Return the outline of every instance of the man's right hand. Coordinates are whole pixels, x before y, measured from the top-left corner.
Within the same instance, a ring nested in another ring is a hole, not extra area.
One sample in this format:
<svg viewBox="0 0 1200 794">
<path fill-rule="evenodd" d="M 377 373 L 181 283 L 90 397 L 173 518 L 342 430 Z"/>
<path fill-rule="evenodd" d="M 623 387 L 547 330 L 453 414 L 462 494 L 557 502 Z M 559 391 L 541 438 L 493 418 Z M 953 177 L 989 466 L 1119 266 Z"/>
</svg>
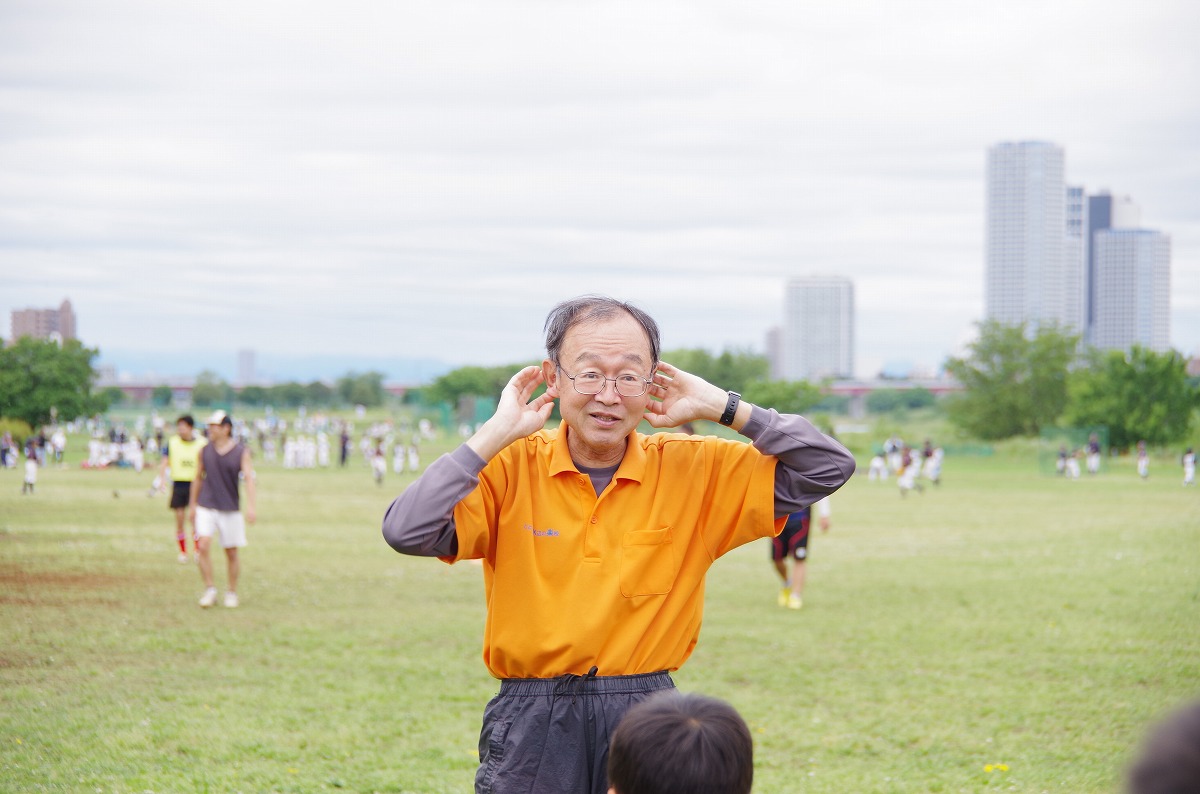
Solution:
<svg viewBox="0 0 1200 794">
<path fill-rule="evenodd" d="M 518 371 L 503 389 L 495 414 L 465 443 L 485 461 L 489 460 L 514 441 L 524 438 L 543 428 L 553 409 L 554 397 L 549 391 L 530 401 L 531 396 L 544 379 L 541 367 L 531 366 Z"/>
</svg>

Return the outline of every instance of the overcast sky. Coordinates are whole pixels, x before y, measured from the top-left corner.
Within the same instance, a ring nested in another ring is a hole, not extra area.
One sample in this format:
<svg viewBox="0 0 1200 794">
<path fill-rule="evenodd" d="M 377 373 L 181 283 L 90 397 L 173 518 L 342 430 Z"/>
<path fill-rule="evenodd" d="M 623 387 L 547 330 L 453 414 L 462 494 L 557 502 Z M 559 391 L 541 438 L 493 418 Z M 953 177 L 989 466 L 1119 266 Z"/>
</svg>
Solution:
<svg viewBox="0 0 1200 794">
<path fill-rule="evenodd" d="M 1013 2 L 660 3 L 556 2 L 77 2 L 3 0 L 0 20 L 0 335 L 11 309 L 73 301 L 84 342 L 111 351 L 209 351 L 437 358 L 453 364 L 499 364 L 539 357 L 544 314 L 556 300 L 599 291 L 639 303 L 660 320 L 665 347 L 764 348 L 765 332 L 782 321 L 783 285 L 793 276 L 839 274 L 856 283 L 856 369 L 865 376 L 896 360 L 932 369 L 969 338 L 983 311 L 984 168 L 986 147 L 1002 140 L 1046 139 L 1065 147 L 1067 182 L 1129 195 L 1141 206 L 1143 223 L 1172 237 L 1172 345 L 1200 354 L 1200 5 L 1194 2 Z"/>
</svg>

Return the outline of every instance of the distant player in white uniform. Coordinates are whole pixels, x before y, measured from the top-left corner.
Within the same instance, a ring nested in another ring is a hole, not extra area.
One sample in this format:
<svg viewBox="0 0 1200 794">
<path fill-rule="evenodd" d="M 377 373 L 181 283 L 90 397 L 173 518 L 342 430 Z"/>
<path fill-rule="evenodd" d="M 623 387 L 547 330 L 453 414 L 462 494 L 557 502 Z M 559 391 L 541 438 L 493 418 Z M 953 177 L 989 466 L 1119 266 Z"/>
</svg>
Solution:
<svg viewBox="0 0 1200 794">
<path fill-rule="evenodd" d="M 939 446 L 933 449 L 931 454 L 924 462 L 924 476 L 935 485 L 940 485 L 940 475 L 944 453 L 942 448 Z"/>
<path fill-rule="evenodd" d="M 24 479 L 22 491 L 22 495 L 29 494 L 33 494 L 37 479 L 38 465 L 36 454 L 31 446 L 26 446 L 26 458 L 24 466 Z"/>
<path fill-rule="evenodd" d="M 371 468 L 377 485 L 382 486 L 384 476 L 387 470 L 387 463 L 385 453 L 381 442 L 379 442 L 375 448 L 370 459 Z"/>
<path fill-rule="evenodd" d="M 877 452 L 871 459 L 869 464 L 868 477 L 868 481 L 882 481 L 888 479 L 888 469 L 887 464 L 882 454 Z"/>
<path fill-rule="evenodd" d="M 1182 457 L 1182 463 L 1184 472 L 1183 485 L 1190 486 L 1195 484 L 1195 477 L 1196 463 L 1194 450 L 1189 446 Z"/>
<path fill-rule="evenodd" d="M 906 496 L 908 491 L 915 490 L 923 493 L 923 488 L 919 481 L 921 465 L 921 460 L 909 446 L 903 445 L 900 457 L 900 467 L 897 481 L 901 496 Z"/>
</svg>

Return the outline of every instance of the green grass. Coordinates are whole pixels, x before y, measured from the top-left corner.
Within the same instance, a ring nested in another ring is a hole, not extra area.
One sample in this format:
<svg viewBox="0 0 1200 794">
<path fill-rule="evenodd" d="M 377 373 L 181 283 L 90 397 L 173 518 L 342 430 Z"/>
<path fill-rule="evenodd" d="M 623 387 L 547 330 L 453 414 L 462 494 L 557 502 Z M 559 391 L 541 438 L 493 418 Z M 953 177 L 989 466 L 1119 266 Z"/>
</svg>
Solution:
<svg viewBox="0 0 1200 794">
<path fill-rule="evenodd" d="M 1158 461 L 1149 482 L 1140 482 L 1125 459 L 1097 478 L 1071 482 L 1038 475 L 1035 454 L 1015 448 L 984 458 L 947 459 L 943 486 L 901 500 L 894 486 L 855 478 L 834 501 L 834 531 L 814 537 L 804 611 L 780 610 L 764 541 L 733 552 L 713 567 L 700 646 L 676 678 L 681 688 L 729 699 L 747 717 L 756 740 L 756 792 L 1112 792 L 1148 726 L 1167 710 L 1200 695 L 1200 489 L 1183 490 L 1178 466 Z M 21 469 L 0 472 L 0 790 L 116 792 L 464 792 L 472 786 L 481 711 L 497 687 L 480 661 L 483 610 L 480 568 L 397 556 L 380 540 L 379 521 L 391 497 L 408 479 L 391 475 L 381 490 L 359 458 L 348 470 L 291 472 L 259 462 L 260 517 L 243 558 L 242 608 L 199 610 L 200 585 L 194 566 L 177 564 L 166 497 L 146 498 L 151 473 L 45 468 L 35 497 L 20 496 Z"/>
</svg>

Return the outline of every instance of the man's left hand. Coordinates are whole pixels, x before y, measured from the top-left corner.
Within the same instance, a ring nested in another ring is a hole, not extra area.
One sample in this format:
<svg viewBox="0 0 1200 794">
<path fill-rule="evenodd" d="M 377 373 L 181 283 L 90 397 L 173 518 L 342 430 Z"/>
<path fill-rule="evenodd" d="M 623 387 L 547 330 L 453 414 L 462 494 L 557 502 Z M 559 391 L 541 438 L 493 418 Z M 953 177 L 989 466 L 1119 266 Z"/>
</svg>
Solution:
<svg viewBox="0 0 1200 794">
<path fill-rule="evenodd" d="M 661 361 L 654 376 L 654 387 L 651 392 L 653 399 L 648 403 L 645 414 L 645 420 L 655 428 L 673 428 L 689 421 L 701 420 L 718 421 L 725 409 L 728 393 L 698 377 Z"/>
</svg>

